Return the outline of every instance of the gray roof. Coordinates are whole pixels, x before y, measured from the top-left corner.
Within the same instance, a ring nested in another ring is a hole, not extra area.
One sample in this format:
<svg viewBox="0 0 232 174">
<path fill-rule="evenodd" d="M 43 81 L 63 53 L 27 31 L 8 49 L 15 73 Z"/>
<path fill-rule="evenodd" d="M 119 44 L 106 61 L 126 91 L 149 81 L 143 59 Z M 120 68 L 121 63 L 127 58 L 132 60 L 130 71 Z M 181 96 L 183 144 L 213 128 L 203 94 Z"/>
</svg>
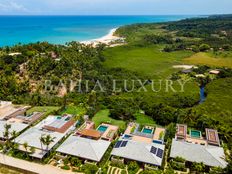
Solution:
<svg viewBox="0 0 232 174">
<path fill-rule="evenodd" d="M 101 140 L 93 140 L 72 135 L 57 149 L 57 153 L 58 152 L 70 155 L 75 156 L 86 159 L 98 162 L 100 161 L 107 150 L 111 143 L 109 141 Z"/>
<path fill-rule="evenodd" d="M 0 137 L 3 138 L 4 138 L 3 135 L 3 133 L 5 130 L 4 126 L 7 124 L 11 125 L 10 132 L 15 131 L 18 133 L 22 131 L 23 130 L 28 127 L 28 125 L 23 123 L 15 123 L 17 122 L 13 123 L 10 123 L 6 121 L 0 121 Z M 9 135 L 10 137 L 12 136 L 10 135 Z"/>
<path fill-rule="evenodd" d="M 138 141 L 129 140 L 126 146 L 124 147 L 122 147 L 114 148 L 111 154 L 112 155 L 125 158 L 128 159 L 137 161 L 158 166 L 161 166 L 162 164 L 162 159 L 164 158 L 160 158 L 154 154 L 150 152 L 152 146 L 163 150 L 165 149 L 165 145 L 153 143 L 138 142 Z"/>
<path fill-rule="evenodd" d="M 206 165 L 208 166 L 219 167 L 225 168 L 227 166 L 227 162 L 223 159 L 225 159 L 225 156 L 224 151 L 222 147 L 214 146 L 209 146 L 211 145 L 205 146 L 197 144 L 190 143 L 182 141 L 178 141 L 174 139 L 173 138 L 171 150 L 170 157 L 174 158 L 177 157 L 181 157 L 188 161 L 193 162 L 198 162 L 198 163 L 202 162 Z"/>
<path fill-rule="evenodd" d="M 43 131 L 33 127 L 29 129 L 16 138 L 16 140 L 15 140 L 18 144 L 22 144 L 26 142 L 28 143 L 28 146 L 33 147 L 40 149 L 41 149 L 41 145 L 40 138 L 42 136 L 50 135 L 50 136 L 55 138 L 54 141 L 49 146 L 48 150 L 49 150 L 61 140 L 65 134 L 60 133 L 56 132 Z M 43 148 L 45 148 L 44 146 Z"/>
</svg>

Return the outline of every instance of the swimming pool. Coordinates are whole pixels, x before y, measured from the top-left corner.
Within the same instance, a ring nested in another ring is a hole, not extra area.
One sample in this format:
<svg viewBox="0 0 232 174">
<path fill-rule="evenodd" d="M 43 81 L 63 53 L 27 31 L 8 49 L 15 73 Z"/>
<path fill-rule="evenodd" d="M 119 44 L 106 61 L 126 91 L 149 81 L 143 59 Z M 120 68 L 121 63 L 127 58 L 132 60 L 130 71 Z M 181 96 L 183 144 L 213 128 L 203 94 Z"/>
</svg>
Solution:
<svg viewBox="0 0 232 174">
<path fill-rule="evenodd" d="M 142 133 L 151 134 L 152 134 L 153 130 L 152 129 L 144 128 L 143 127 Z"/>
<path fill-rule="evenodd" d="M 97 130 L 101 132 L 102 133 L 104 133 L 107 129 L 109 127 L 105 126 L 101 125 L 102 126 L 99 126 Z"/>
<path fill-rule="evenodd" d="M 191 130 L 190 133 L 191 137 L 196 138 L 200 138 L 201 136 L 201 131 L 193 130 Z"/>
</svg>

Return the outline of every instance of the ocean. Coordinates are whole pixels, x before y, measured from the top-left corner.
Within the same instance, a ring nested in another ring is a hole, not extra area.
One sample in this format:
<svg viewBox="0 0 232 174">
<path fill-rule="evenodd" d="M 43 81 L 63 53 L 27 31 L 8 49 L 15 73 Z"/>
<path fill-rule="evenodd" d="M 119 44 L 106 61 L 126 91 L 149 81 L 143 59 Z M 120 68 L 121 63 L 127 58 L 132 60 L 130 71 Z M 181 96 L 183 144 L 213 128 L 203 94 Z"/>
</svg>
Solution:
<svg viewBox="0 0 232 174">
<path fill-rule="evenodd" d="M 180 16 L 0 16 L 0 46 L 11 46 L 20 43 L 24 44 L 38 42 L 46 41 L 50 43 L 57 44 L 64 44 L 71 41 L 85 41 L 95 39 L 102 37 L 107 34 L 112 28 L 116 28 L 125 25 L 137 23 L 145 23 L 160 22 L 175 21 L 187 18 L 193 17 L 195 16 L 178 15 Z"/>
</svg>

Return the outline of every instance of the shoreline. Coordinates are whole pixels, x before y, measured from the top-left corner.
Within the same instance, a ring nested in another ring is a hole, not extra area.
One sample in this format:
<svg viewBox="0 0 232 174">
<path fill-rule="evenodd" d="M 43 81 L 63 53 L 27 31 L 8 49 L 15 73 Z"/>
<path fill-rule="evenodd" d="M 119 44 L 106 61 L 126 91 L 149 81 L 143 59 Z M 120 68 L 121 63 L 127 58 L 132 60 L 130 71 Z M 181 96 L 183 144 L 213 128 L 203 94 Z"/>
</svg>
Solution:
<svg viewBox="0 0 232 174">
<path fill-rule="evenodd" d="M 105 36 L 95 39 L 84 41 L 80 41 L 80 43 L 87 45 L 91 45 L 96 46 L 96 45 L 101 43 L 104 44 L 112 46 L 115 45 L 119 45 L 117 44 L 110 44 L 111 42 L 122 39 L 124 40 L 124 38 L 116 36 L 114 36 L 114 34 L 118 28 L 114 28 L 110 30 Z"/>
</svg>

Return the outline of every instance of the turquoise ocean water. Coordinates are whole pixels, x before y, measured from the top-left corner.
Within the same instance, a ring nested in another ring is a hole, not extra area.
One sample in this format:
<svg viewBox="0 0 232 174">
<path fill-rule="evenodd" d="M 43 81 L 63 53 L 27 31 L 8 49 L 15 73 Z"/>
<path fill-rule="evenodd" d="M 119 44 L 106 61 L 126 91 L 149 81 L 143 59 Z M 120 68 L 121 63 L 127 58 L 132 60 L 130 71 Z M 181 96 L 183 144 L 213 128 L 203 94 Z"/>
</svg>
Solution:
<svg viewBox="0 0 232 174">
<path fill-rule="evenodd" d="M 63 44 L 67 42 L 74 41 L 84 41 L 99 38 L 107 34 L 111 29 L 124 25 L 136 23 L 144 23 L 159 22 L 174 21 L 192 17 L 194 16 L 0 16 L 0 46 L 9 46 L 20 43 L 24 44 L 29 43 L 40 41 L 47 41 L 51 43 L 58 44 Z"/>
</svg>

